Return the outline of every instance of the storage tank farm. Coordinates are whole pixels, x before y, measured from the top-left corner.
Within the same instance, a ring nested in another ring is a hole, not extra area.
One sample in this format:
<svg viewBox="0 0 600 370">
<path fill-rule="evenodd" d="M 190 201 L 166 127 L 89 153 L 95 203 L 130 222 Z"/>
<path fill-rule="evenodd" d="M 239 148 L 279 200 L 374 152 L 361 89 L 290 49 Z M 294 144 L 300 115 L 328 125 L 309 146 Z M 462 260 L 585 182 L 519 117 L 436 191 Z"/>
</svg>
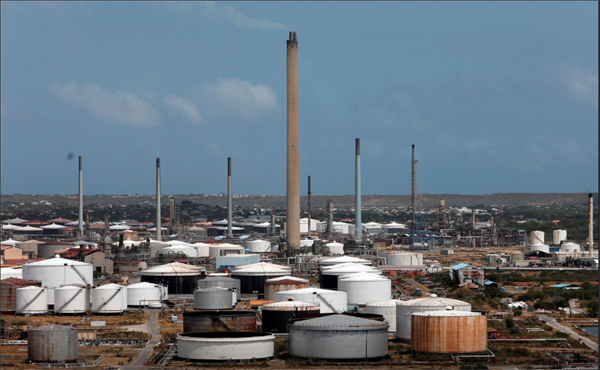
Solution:
<svg viewBox="0 0 600 370">
<path fill-rule="evenodd" d="M 64 286 L 54 289 L 54 312 L 57 314 L 82 314 L 90 311 L 90 289 L 84 286 Z"/>
</svg>

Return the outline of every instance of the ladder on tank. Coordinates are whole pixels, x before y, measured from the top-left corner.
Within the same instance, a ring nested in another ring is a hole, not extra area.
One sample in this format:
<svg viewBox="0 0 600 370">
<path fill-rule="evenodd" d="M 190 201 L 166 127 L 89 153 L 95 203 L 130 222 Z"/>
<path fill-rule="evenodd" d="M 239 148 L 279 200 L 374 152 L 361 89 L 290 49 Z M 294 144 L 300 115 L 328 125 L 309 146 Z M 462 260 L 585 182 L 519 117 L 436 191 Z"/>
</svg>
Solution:
<svg viewBox="0 0 600 370">
<path fill-rule="evenodd" d="M 55 313 L 59 313 L 66 307 L 81 293 L 83 289 L 79 289 L 69 300 L 60 307 L 60 309 L 54 309 Z"/>
<path fill-rule="evenodd" d="M 95 312 L 99 312 L 100 311 L 109 303 L 114 299 L 114 297 L 120 294 L 122 288 L 120 287 L 114 294 L 105 301 L 97 308 L 96 308 Z"/>
<path fill-rule="evenodd" d="M 46 293 L 46 289 L 42 289 L 37 295 L 22 308 L 22 311 L 24 311 L 35 301 L 44 293 Z"/>
</svg>

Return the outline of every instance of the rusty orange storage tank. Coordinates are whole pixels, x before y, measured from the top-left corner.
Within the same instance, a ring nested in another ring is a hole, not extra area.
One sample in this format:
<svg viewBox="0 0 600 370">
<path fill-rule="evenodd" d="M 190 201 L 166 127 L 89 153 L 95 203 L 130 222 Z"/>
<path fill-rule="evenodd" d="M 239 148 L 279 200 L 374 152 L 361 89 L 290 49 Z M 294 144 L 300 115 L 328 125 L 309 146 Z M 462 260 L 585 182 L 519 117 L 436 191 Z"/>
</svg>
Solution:
<svg viewBox="0 0 600 370">
<path fill-rule="evenodd" d="M 303 289 L 309 287 L 309 281 L 301 278 L 289 276 L 280 277 L 269 279 L 265 281 L 265 287 L 264 291 L 266 300 L 275 300 L 274 296 L 275 292 L 282 291 Z"/>
<path fill-rule="evenodd" d="M 441 353 L 467 353 L 482 352 L 487 350 L 487 317 L 477 312 L 454 311 L 450 310 L 446 311 L 434 311 L 416 312 L 411 315 L 411 341 L 413 350 L 418 352 Z"/>
</svg>

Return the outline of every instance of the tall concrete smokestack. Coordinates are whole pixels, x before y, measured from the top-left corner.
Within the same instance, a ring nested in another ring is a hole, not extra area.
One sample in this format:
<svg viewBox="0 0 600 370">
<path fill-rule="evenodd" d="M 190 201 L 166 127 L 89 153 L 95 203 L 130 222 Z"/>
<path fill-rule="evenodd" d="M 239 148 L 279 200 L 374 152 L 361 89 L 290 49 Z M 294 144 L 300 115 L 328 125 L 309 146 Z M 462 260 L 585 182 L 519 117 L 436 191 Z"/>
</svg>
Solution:
<svg viewBox="0 0 600 370">
<path fill-rule="evenodd" d="M 311 239 L 311 176 L 308 176 L 308 222 L 308 239 Z"/>
<path fill-rule="evenodd" d="M 475 236 L 475 208 L 472 208 L 471 225 L 471 236 L 472 246 L 473 248 L 476 247 L 476 240 L 474 236 Z"/>
<path fill-rule="evenodd" d="M 356 138 L 355 151 L 355 235 L 357 239 L 362 239 L 362 227 L 361 204 L 361 178 L 360 155 L 360 138 Z"/>
<path fill-rule="evenodd" d="M 589 257 L 593 257 L 593 194 L 589 194 L 588 197 L 588 203 L 589 223 L 588 238 L 589 254 L 588 252 Z"/>
<path fill-rule="evenodd" d="M 157 158 L 156 161 L 156 226 L 156 236 L 157 240 L 162 241 L 161 218 L 161 188 L 160 165 L 160 158 Z"/>
<path fill-rule="evenodd" d="M 412 227 L 413 243 L 414 245 L 417 230 L 416 219 L 416 213 L 415 209 L 416 205 L 416 172 L 415 149 L 415 144 L 412 144 L 411 175 L 411 207 Z"/>
<path fill-rule="evenodd" d="M 232 158 L 228 157 L 228 223 L 227 232 L 228 238 L 232 238 L 233 237 L 232 232 L 232 188 L 231 167 L 231 159 Z"/>
<path fill-rule="evenodd" d="M 300 204 L 299 181 L 299 140 L 298 117 L 298 43 L 295 32 L 290 32 L 287 42 L 287 170 L 286 209 L 287 220 L 286 231 L 286 240 L 288 253 L 300 247 Z"/>
<path fill-rule="evenodd" d="M 83 238 L 84 233 L 83 222 L 83 200 L 82 179 L 82 156 L 79 156 L 79 209 L 78 226 L 78 230 L 79 238 Z"/>
</svg>

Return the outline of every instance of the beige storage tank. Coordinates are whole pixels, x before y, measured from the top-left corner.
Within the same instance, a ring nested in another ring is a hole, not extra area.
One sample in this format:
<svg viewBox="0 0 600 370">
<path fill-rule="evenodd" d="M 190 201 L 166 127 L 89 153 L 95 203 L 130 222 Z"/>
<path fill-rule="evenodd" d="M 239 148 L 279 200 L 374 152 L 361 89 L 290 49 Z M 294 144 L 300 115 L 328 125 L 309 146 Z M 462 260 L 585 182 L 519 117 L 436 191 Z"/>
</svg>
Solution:
<svg viewBox="0 0 600 370">
<path fill-rule="evenodd" d="M 436 311 L 416 312 L 411 315 L 411 342 L 413 351 L 435 353 L 470 353 L 483 352 L 487 350 L 487 317 L 477 312 L 454 311 L 448 310 L 446 311 Z"/>
</svg>

